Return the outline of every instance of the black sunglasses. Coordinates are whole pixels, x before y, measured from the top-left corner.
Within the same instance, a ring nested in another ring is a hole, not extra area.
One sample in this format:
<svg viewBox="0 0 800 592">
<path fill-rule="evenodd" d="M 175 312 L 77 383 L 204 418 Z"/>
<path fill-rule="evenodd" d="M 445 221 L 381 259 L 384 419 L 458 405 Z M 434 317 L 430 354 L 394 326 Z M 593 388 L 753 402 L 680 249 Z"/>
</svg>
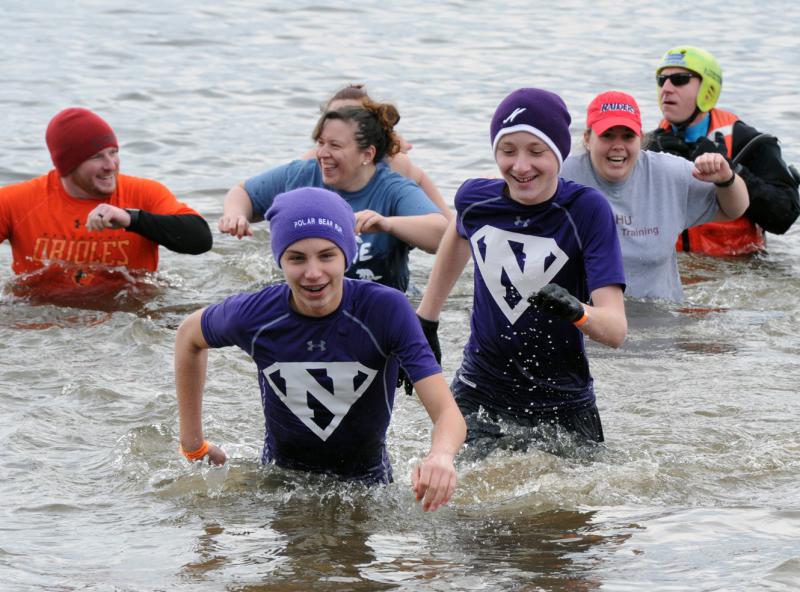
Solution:
<svg viewBox="0 0 800 592">
<path fill-rule="evenodd" d="M 688 72 L 679 72 L 666 75 L 660 74 L 656 76 L 656 80 L 659 87 L 662 87 L 668 79 L 674 86 L 679 87 L 688 84 L 692 78 L 700 78 L 696 74 Z"/>
</svg>

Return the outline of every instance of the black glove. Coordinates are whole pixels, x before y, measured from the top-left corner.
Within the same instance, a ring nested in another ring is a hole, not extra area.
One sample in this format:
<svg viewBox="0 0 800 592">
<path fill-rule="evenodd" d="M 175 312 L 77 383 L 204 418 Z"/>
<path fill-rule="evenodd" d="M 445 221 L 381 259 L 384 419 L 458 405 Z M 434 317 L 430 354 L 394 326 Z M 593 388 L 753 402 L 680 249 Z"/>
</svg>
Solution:
<svg viewBox="0 0 800 592">
<path fill-rule="evenodd" d="M 695 142 L 689 159 L 693 162 L 700 155 L 711 152 L 714 153 L 719 153 L 727 159 L 728 155 L 727 148 L 725 144 L 724 137 L 719 131 L 715 135 L 716 141 L 712 141 L 706 137 L 704 137 Z"/>
<path fill-rule="evenodd" d="M 402 367 L 400 367 L 398 373 L 397 384 L 397 388 L 403 387 L 405 394 L 410 396 L 413 392 L 413 385 L 410 379 Z"/>
<path fill-rule="evenodd" d="M 571 322 L 575 322 L 583 317 L 585 310 L 581 302 L 562 287 L 556 284 L 550 284 L 546 285 L 537 293 L 528 298 L 528 302 L 541 310 Z"/>
<path fill-rule="evenodd" d="M 437 363 L 441 364 L 442 358 L 441 348 L 438 336 L 438 330 L 439 322 L 425 319 L 417 315 L 417 317 L 421 325 L 423 332 L 434 355 Z"/>
<path fill-rule="evenodd" d="M 665 130 L 659 129 L 652 133 L 645 149 L 656 152 L 666 152 L 689 160 L 692 151 L 691 147 L 684 142 L 684 140 Z"/>
<path fill-rule="evenodd" d="M 417 315 L 419 321 L 424 334 L 433 353 L 437 362 L 441 364 L 442 357 L 440 343 L 438 337 L 438 330 L 439 322 L 427 320 Z M 413 385 L 410 379 L 403 369 L 400 367 L 397 383 L 398 389 L 401 385 L 407 395 L 413 394 Z"/>
</svg>

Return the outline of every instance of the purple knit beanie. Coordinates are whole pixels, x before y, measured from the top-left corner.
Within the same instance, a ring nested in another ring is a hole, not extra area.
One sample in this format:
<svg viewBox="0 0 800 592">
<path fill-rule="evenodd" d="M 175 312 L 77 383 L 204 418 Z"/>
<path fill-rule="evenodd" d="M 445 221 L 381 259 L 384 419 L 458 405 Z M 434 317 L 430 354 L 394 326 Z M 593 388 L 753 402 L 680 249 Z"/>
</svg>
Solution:
<svg viewBox="0 0 800 592">
<path fill-rule="evenodd" d="M 508 95 L 497 108 L 492 119 L 490 130 L 493 156 L 496 152 L 497 144 L 504 135 L 524 130 L 535 135 L 552 149 L 559 163 L 559 169 L 570 152 L 571 144 L 570 126 L 571 118 L 564 102 L 558 95 L 545 90 L 533 88 L 520 88 Z"/>
<path fill-rule="evenodd" d="M 356 257 L 357 248 L 355 234 L 355 217 L 351 206 L 339 195 L 326 189 L 310 187 L 304 187 L 279 194 L 274 198 L 273 203 L 266 213 L 266 219 L 270 222 L 271 244 L 273 257 L 280 268 L 280 260 L 285 250 L 293 243 L 308 238 L 321 238 L 329 240 L 338 246 L 344 255 L 347 269 Z"/>
</svg>

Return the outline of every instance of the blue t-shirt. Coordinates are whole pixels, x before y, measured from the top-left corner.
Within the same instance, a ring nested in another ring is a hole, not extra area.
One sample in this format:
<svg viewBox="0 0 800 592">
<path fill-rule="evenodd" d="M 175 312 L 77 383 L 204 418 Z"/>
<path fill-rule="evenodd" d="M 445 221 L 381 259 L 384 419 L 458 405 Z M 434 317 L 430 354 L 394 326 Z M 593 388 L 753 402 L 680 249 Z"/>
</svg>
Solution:
<svg viewBox="0 0 800 592">
<path fill-rule="evenodd" d="M 374 483 L 391 481 L 392 474 L 384 439 L 392 414 L 399 363 L 414 382 L 442 371 L 427 343 L 413 309 L 402 293 L 374 283 L 345 279 L 342 302 L 336 311 L 324 317 L 309 317 L 293 311 L 289 304 L 290 290 L 286 284 L 272 285 L 254 293 L 236 295 L 206 309 L 201 318 L 203 336 L 211 347 L 238 346 L 250 355 L 257 365 L 266 428 L 262 460 L 288 468 L 334 474 L 343 479 Z"/>
<path fill-rule="evenodd" d="M 316 160 L 298 160 L 269 170 L 247 180 L 244 186 L 252 202 L 254 214 L 263 217 L 277 194 L 301 187 L 322 187 L 337 193 L 348 202 L 354 211 L 372 210 L 384 216 L 413 216 L 440 212 L 417 184 L 390 169 L 385 163 L 379 163 L 373 176 L 365 187 L 355 192 L 342 191 L 324 184 L 321 171 Z M 347 272 L 347 277 L 373 281 L 405 291 L 409 282 L 408 257 L 410 245 L 387 233 L 370 233 L 357 236 L 358 248 L 357 256 Z"/>
<path fill-rule="evenodd" d="M 504 180 L 471 179 L 460 187 L 455 198 L 458 234 L 470 242 L 474 264 L 474 297 L 470 337 L 464 351 L 464 360 L 457 377 L 486 396 L 478 404 L 507 415 L 518 415 L 576 407 L 595 401 L 582 333 L 571 323 L 541 312 L 526 300 L 548 283 L 559 284 L 583 302 L 588 302 L 592 291 L 605 286 L 625 284 L 621 254 L 612 212 L 604 196 L 596 190 L 560 178 L 555 197 L 537 205 L 523 205 L 504 195 Z"/>
</svg>

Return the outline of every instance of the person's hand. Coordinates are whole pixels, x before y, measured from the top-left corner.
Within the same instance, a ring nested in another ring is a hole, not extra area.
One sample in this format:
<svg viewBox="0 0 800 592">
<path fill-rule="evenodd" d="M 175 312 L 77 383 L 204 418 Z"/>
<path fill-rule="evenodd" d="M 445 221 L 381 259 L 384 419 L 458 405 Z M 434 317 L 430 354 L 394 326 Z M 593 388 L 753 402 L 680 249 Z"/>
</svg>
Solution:
<svg viewBox="0 0 800 592">
<path fill-rule="evenodd" d="M 210 443 L 209 448 L 208 454 L 206 456 L 209 464 L 213 465 L 220 466 L 225 464 L 227 460 L 227 455 L 222 448 Z"/>
<path fill-rule="evenodd" d="M 452 456 L 448 454 L 430 452 L 412 472 L 412 489 L 417 501 L 422 501 L 422 511 L 434 511 L 449 501 L 455 489 L 456 483 L 456 472 Z"/>
<path fill-rule="evenodd" d="M 227 454 L 221 448 L 216 445 L 206 441 L 205 440 L 203 446 L 208 443 L 208 448 L 203 454 L 200 451 L 187 453 L 181 446 L 180 451 L 189 462 L 205 461 L 207 458 L 208 464 L 220 466 L 224 465 L 227 460 Z"/>
<path fill-rule="evenodd" d="M 716 152 L 708 152 L 698 156 L 694 163 L 694 169 L 691 174 L 697 179 L 701 181 L 723 184 L 731 180 L 734 174 L 726 157 Z"/>
<path fill-rule="evenodd" d="M 127 228 L 130 224 L 131 220 L 131 216 L 126 210 L 106 203 L 102 203 L 93 209 L 88 215 L 85 224 L 87 229 L 91 231 L 101 231 L 107 229 L 112 229 Z"/>
<path fill-rule="evenodd" d="M 253 234 L 246 216 L 242 215 L 224 215 L 219 219 L 218 228 L 220 232 L 234 236 L 240 239 L 246 236 L 252 236 Z"/>
<path fill-rule="evenodd" d="M 718 153 L 727 159 L 728 153 L 724 140 L 724 136 L 719 132 L 717 132 L 715 142 L 706 137 L 702 138 L 696 142 L 689 159 L 694 162 L 700 155 L 708 153 Z"/>
<path fill-rule="evenodd" d="M 688 159 L 691 154 L 691 148 L 680 138 L 663 130 L 658 130 L 650 136 L 646 149 L 655 152 L 665 152 Z"/>
<path fill-rule="evenodd" d="M 528 298 L 528 302 L 541 310 L 573 323 L 582 318 L 585 312 L 583 304 L 562 287 L 556 284 L 551 283 L 546 285 L 537 293 Z"/>
<path fill-rule="evenodd" d="M 376 212 L 371 210 L 362 210 L 355 213 L 355 234 L 364 234 L 380 232 L 389 232 L 388 218 L 387 218 Z"/>
</svg>

